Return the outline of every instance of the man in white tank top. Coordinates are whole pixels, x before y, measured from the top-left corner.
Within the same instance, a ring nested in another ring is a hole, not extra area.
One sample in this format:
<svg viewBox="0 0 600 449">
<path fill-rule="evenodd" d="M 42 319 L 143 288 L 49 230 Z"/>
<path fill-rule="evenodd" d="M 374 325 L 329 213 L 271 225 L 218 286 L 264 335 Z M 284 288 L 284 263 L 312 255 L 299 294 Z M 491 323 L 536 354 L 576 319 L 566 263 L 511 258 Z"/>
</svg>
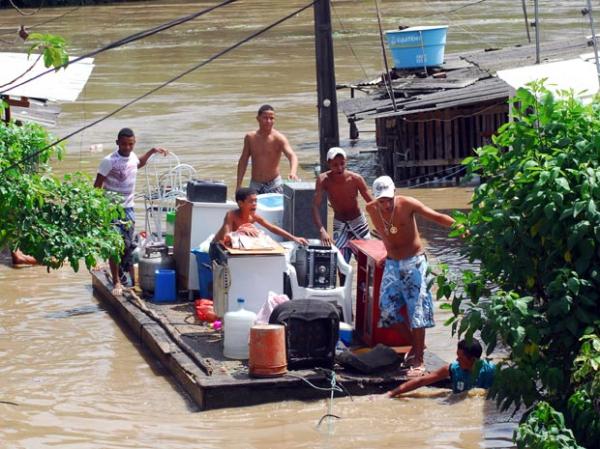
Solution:
<svg viewBox="0 0 600 449">
<path fill-rule="evenodd" d="M 132 259 L 132 253 L 135 248 L 133 241 L 135 225 L 134 201 L 136 178 L 138 169 L 143 167 L 151 156 L 157 152 L 164 156 L 168 153 L 165 149 L 157 147 L 151 149 L 139 158 L 132 152 L 136 142 L 134 132 L 128 128 L 124 128 L 119 131 L 116 142 L 118 148 L 102 160 L 98 169 L 94 187 L 117 193 L 123 197 L 122 205 L 125 211 L 126 221 L 120 221 L 116 224 L 124 238 L 125 249 L 120 261 L 111 259 L 109 263 L 114 287 L 113 294 L 122 295 L 122 287 L 119 269 L 130 273 L 132 285 L 135 285 L 134 273 Z"/>
</svg>

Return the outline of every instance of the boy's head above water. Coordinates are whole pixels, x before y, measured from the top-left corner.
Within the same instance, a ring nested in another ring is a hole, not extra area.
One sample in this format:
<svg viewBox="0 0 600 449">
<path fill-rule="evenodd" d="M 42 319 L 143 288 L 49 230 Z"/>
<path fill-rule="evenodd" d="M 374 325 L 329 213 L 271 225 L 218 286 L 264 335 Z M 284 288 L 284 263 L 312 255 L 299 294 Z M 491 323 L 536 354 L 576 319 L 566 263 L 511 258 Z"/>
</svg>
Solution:
<svg viewBox="0 0 600 449">
<path fill-rule="evenodd" d="M 472 338 L 469 342 L 465 339 L 459 341 L 457 348 L 457 359 L 461 368 L 467 370 L 471 369 L 476 360 L 480 358 L 482 353 L 482 349 L 481 345 L 478 340 Z"/>
<path fill-rule="evenodd" d="M 235 198 L 239 208 L 243 211 L 255 212 L 257 207 L 257 193 L 254 189 L 250 188 L 246 188 L 242 187 L 244 188 L 240 188 L 236 191 Z"/>
</svg>

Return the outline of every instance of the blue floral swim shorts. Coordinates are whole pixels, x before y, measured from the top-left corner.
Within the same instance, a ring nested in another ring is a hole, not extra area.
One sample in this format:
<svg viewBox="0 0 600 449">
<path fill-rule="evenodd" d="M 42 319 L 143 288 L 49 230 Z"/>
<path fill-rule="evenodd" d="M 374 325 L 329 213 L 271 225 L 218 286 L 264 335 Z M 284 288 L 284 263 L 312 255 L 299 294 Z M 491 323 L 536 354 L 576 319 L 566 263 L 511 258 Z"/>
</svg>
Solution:
<svg viewBox="0 0 600 449">
<path fill-rule="evenodd" d="M 427 286 L 427 261 L 425 255 L 421 254 L 402 260 L 386 259 L 381 285 L 381 291 L 379 304 L 380 308 L 380 316 L 379 327 L 390 327 L 405 320 L 400 313 L 401 306 L 406 305 L 411 328 L 429 328 L 434 326 L 432 295 Z"/>
</svg>

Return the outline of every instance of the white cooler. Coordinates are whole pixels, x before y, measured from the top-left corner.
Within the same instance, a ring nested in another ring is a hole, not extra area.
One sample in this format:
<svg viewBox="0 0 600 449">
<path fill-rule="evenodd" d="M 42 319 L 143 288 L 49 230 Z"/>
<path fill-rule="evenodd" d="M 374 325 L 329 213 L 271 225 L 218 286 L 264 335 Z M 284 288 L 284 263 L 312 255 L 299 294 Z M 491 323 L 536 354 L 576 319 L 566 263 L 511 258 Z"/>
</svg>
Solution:
<svg viewBox="0 0 600 449">
<path fill-rule="evenodd" d="M 283 212 L 284 208 L 283 203 L 283 194 L 275 193 L 268 193 L 257 195 L 257 211 L 260 216 L 269 222 L 281 228 L 283 227 Z M 281 236 L 271 233 L 261 226 L 257 226 L 264 231 L 275 240 L 280 242 L 284 240 Z"/>
</svg>

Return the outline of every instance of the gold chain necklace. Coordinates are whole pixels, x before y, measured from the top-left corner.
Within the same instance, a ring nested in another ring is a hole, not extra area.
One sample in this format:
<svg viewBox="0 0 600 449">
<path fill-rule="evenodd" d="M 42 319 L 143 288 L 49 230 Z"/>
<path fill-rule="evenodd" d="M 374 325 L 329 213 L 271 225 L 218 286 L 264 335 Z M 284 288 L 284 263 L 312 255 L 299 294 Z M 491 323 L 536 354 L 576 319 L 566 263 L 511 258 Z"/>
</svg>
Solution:
<svg viewBox="0 0 600 449">
<path fill-rule="evenodd" d="M 397 227 L 393 225 L 393 221 L 395 210 L 395 198 L 393 198 L 393 206 L 390 218 L 390 221 L 385 220 L 381 212 L 381 210 L 378 205 L 378 212 L 381 219 L 384 225 L 384 231 L 386 235 L 390 234 L 394 235 L 398 233 L 398 229 Z"/>
</svg>

